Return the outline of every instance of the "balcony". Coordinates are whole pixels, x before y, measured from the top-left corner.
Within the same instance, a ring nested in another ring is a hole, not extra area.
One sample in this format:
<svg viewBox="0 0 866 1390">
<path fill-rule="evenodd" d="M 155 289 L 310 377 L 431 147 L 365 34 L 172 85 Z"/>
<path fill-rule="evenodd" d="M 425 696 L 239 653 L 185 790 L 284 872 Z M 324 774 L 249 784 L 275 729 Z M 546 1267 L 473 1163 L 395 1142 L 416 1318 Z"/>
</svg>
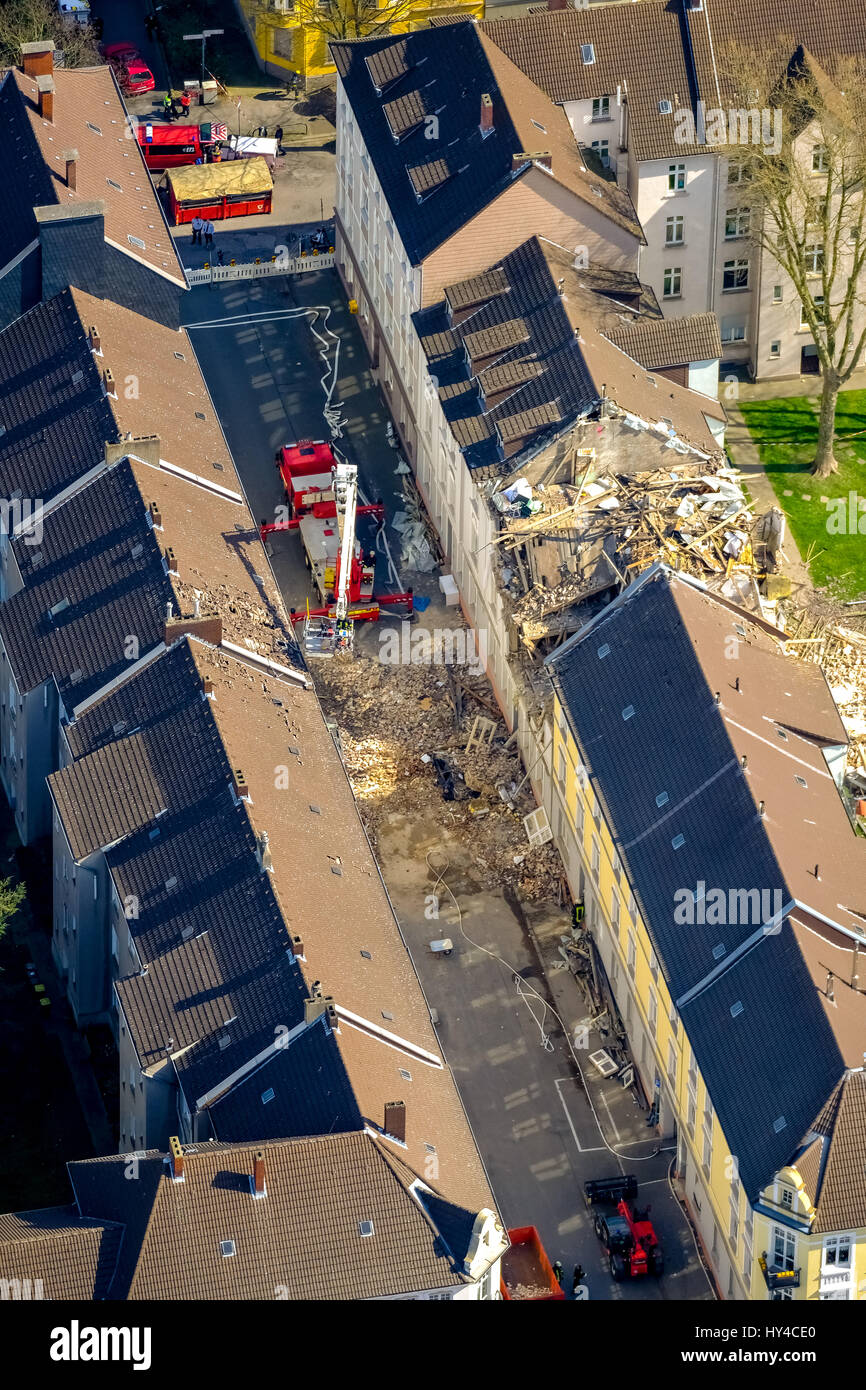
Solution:
<svg viewBox="0 0 866 1390">
<path fill-rule="evenodd" d="M 768 1289 L 771 1293 L 780 1290 L 791 1290 L 800 1287 L 800 1269 L 783 1269 L 774 1265 L 768 1265 L 766 1252 L 760 1257 L 759 1264 Z"/>
</svg>

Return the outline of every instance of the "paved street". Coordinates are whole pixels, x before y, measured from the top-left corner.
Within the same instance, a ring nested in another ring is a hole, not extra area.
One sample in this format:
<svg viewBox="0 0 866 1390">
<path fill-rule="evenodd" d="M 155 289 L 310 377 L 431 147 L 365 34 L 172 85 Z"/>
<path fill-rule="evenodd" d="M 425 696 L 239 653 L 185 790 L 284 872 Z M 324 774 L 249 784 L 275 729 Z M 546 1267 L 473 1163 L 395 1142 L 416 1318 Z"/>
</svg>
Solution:
<svg viewBox="0 0 866 1390">
<path fill-rule="evenodd" d="M 648 1139 L 643 1112 L 617 1082 L 589 1082 L 590 1106 L 562 1029 L 544 1002 L 547 995 L 538 955 L 520 907 L 480 884 L 463 840 L 450 830 L 444 815 L 427 823 L 394 815 L 379 844 L 381 866 L 430 1005 L 438 1011 L 440 1033 L 507 1223 L 538 1225 L 551 1259 L 563 1261 L 570 1291 L 572 1265 L 583 1264 L 592 1299 L 691 1299 L 713 1297 L 687 1224 L 667 1182 L 670 1152 L 654 1153 L 658 1141 Z M 402 489 L 394 452 L 385 439 L 387 416 L 371 376 L 357 324 L 348 313 L 335 271 L 192 290 L 186 300 L 186 321 L 256 517 L 270 516 L 281 495 L 273 454 L 287 439 L 328 437 L 322 409 L 329 372 L 320 350 L 333 362 L 335 332 L 339 338 L 339 370 L 332 402 L 343 404 L 347 428 L 338 445 L 358 467 L 366 495 L 383 498 L 392 517 Z M 665 1277 L 618 1285 L 612 1282 L 581 1197 L 585 1178 L 635 1170 L 666 1250 Z M 300 607 L 309 591 L 299 548 L 290 536 L 276 536 L 272 548 L 274 570 L 288 604 Z M 466 936 L 441 884 L 441 926 L 425 918 L 425 901 L 435 882 L 424 857 L 429 851 L 450 861 L 445 878 L 460 902 Z M 570 1031 L 585 1012 L 578 984 L 566 970 L 556 981 L 556 1008 Z M 567 922 L 556 912 L 531 923 L 547 960 Z M 442 933 L 455 939 L 455 955 L 443 961 L 430 955 L 429 939 Z M 396 532 L 386 531 L 395 557 L 400 556 Z M 526 983 L 520 999 L 513 978 L 515 971 Z M 418 586 L 435 596 L 435 579 Z M 363 631 L 360 642 L 376 640 Z"/>
</svg>

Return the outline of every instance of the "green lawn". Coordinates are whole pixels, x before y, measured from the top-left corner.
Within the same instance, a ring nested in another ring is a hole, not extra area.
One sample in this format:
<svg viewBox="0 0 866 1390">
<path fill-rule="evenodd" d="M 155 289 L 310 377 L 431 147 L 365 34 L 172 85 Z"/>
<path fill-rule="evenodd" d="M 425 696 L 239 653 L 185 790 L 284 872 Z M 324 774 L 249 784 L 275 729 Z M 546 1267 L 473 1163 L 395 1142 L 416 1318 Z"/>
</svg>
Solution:
<svg viewBox="0 0 866 1390">
<path fill-rule="evenodd" d="M 816 446 L 818 398 L 797 397 L 741 403 L 742 414 L 761 455 L 762 462 L 804 561 L 810 559 L 810 572 L 813 582 L 841 600 L 866 596 L 866 510 L 857 510 L 858 499 L 866 499 L 866 391 L 850 391 L 840 394 L 836 419 L 838 472 L 825 480 L 811 476 L 810 469 Z M 849 497 L 850 492 L 857 494 L 853 507 L 846 508 L 841 529 L 829 500 Z M 850 517 L 859 518 L 859 531 Z M 860 437 L 849 438 L 862 430 Z"/>
</svg>

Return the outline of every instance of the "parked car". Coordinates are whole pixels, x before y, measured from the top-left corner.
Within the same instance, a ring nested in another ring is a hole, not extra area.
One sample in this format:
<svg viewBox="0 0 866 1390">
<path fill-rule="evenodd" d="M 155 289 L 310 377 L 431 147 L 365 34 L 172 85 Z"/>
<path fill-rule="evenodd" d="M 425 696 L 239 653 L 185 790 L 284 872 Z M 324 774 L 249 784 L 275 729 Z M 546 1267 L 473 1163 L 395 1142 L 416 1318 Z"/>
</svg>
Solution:
<svg viewBox="0 0 866 1390">
<path fill-rule="evenodd" d="M 136 95 L 155 90 L 155 78 L 135 47 L 129 41 L 104 46 L 102 50 L 104 56 L 114 70 L 122 93 L 129 95 Z"/>
</svg>

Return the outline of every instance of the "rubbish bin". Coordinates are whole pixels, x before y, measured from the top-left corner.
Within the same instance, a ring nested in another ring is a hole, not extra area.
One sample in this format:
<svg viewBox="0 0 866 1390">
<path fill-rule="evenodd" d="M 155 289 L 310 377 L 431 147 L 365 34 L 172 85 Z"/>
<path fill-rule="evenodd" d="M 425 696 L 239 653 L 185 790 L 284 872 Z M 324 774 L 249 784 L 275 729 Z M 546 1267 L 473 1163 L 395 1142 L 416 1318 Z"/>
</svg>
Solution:
<svg viewBox="0 0 866 1390">
<path fill-rule="evenodd" d="M 218 98 L 218 88 L 215 80 L 207 79 L 201 85 L 200 103 L 204 105 L 215 104 Z"/>
</svg>

